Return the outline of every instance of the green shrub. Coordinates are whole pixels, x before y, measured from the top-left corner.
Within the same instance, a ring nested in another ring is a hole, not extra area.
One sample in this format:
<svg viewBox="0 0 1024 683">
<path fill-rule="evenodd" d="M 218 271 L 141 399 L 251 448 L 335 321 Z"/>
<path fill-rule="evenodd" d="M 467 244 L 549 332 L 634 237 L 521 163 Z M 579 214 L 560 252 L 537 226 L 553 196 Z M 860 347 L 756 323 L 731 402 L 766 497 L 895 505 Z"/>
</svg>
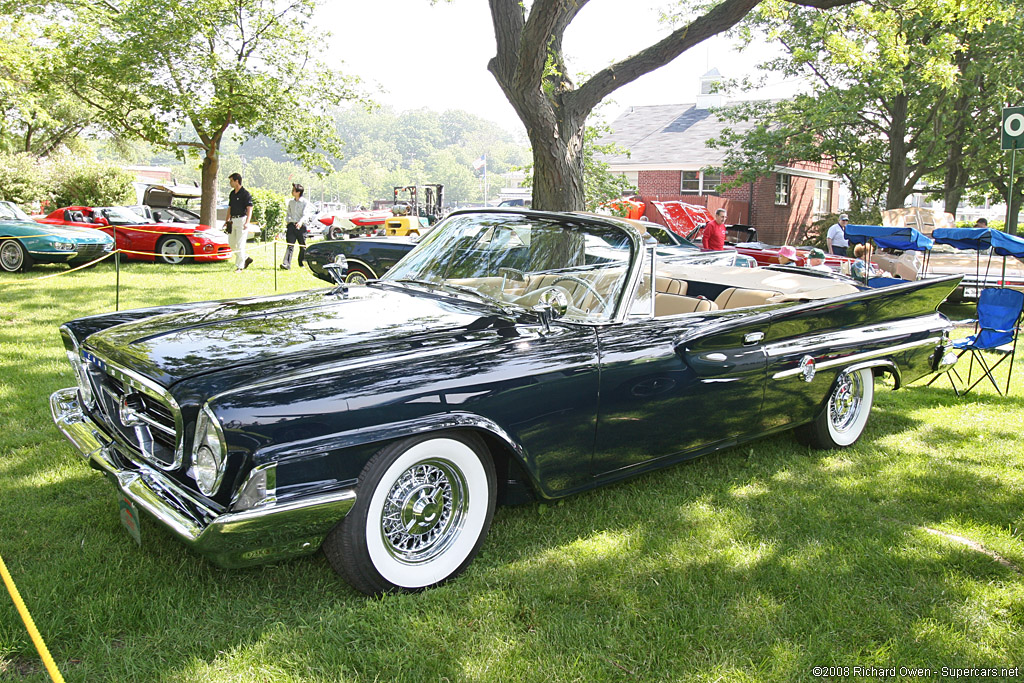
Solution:
<svg viewBox="0 0 1024 683">
<path fill-rule="evenodd" d="M 988 221 L 988 227 L 994 229 L 994 230 L 1005 231 L 1005 220 L 997 219 Z M 956 227 L 961 228 L 973 228 L 975 225 L 975 221 L 956 221 Z"/>
<path fill-rule="evenodd" d="M 24 207 L 47 199 L 49 195 L 48 188 L 48 177 L 45 169 L 33 155 L 27 153 L 7 154 L 0 153 L 0 200 L 11 201 Z"/>
<path fill-rule="evenodd" d="M 135 179 L 134 175 L 112 163 L 86 159 L 76 156 L 66 155 L 55 159 L 52 170 L 51 181 L 52 205 L 56 207 L 79 205 L 90 206 L 132 205 L 136 203 L 136 194 L 133 184 Z"/>
<path fill-rule="evenodd" d="M 253 206 L 252 221 L 262 226 L 261 238 L 265 241 L 272 239 L 284 230 L 284 219 L 286 215 L 286 199 L 283 195 L 264 189 L 253 189 L 251 193 L 253 200 Z"/>
</svg>

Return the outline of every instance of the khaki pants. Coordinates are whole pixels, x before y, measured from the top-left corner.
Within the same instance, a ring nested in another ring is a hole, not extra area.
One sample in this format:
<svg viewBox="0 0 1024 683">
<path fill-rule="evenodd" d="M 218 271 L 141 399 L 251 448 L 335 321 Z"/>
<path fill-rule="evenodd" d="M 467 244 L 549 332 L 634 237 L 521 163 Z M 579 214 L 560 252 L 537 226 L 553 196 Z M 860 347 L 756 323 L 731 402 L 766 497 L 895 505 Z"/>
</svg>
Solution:
<svg viewBox="0 0 1024 683">
<path fill-rule="evenodd" d="M 232 231 L 229 235 L 229 244 L 235 257 L 235 264 L 237 269 L 242 269 L 245 267 L 246 253 L 246 241 L 247 235 L 244 226 L 246 221 L 245 217 L 235 217 L 231 218 Z"/>
</svg>

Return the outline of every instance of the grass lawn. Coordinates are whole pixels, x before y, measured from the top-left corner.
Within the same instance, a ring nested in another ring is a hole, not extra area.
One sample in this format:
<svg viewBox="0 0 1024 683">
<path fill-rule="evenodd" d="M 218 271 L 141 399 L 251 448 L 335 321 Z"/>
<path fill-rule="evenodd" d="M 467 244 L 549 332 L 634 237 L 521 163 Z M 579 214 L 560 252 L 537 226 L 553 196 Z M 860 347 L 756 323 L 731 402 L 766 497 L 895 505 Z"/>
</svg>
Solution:
<svg viewBox="0 0 1024 683">
<path fill-rule="evenodd" d="M 988 388 L 958 399 L 945 381 L 889 393 L 880 382 L 866 434 L 855 447 L 842 451 L 810 452 L 787 433 L 550 505 L 531 504 L 499 510 L 482 553 L 461 578 L 423 594 L 367 599 L 334 575 L 322 555 L 254 569 L 224 571 L 193 555 L 145 518 L 140 549 L 121 527 L 112 486 L 78 457 L 50 421 L 48 394 L 75 383 L 58 337 L 58 324 L 75 317 L 114 310 L 114 269 L 108 264 L 36 283 L 29 280 L 66 269 L 49 265 L 0 279 L 0 551 L 67 681 L 319 682 L 324 681 L 814 681 L 813 667 L 926 667 L 939 679 L 940 667 L 1024 667 L 1024 460 L 1019 433 L 1024 422 L 1024 368 L 1019 361 L 1012 396 L 1003 399 Z M 272 256 L 263 252 L 249 271 L 234 275 L 227 264 L 171 266 L 133 263 L 121 267 L 121 308 L 275 292 L 303 289 L 322 285 L 307 270 L 273 271 Z M 0 681 L 45 681 L 46 673 L 6 592 L 0 592 Z"/>
</svg>

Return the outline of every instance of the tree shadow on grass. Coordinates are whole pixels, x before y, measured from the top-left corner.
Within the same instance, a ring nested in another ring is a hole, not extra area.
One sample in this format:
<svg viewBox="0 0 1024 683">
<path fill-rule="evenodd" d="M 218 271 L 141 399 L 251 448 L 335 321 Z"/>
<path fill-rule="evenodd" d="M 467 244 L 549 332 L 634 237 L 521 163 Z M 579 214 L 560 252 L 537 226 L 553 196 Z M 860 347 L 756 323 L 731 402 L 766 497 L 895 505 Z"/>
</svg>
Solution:
<svg viewBox="0 0 1024 683">
<path fill-rule="evenodd" d="M 912 525 L 936 526 L 952 516 L 998 526 L 998 512 L 1013 505 L 1015 493 L 971 472 L 919 466 L 892 482 L 889 470 L 914 454 L 893 447 L 881 452 L 868 440 L 847 451 L 809 452 L 784 434 L 552 504 L 501 509 L 481 555 L 462 578 L 433 591 L 374 599 L 359 596 L 331 572 L 322 556 L 245 570 L 222 570 L 189 553 L 169 534 L 144 521 L 144 546 L 137 550 L 118 524 L 112 489 L 98 477 L 83 488 L 80 476 L 18 492 L 17 508 L 32 511 L 19 529 L 48 529 L 9 549 L 58 661 L 82 660 L 68 671 L 70 680 L 229 680 L 232 667 L 253 671 L 250 680 L 680 680 L 688 677 L 763 680 L 804 679 L 813 665 L 1013 664 L 1010 655 L 1022 646 L 1020 591 L 998 589 L 1020 579 L 988 558 L 914 531 Z M 880 438 L 914 427 L 915 419 L 887 421 L 873 435 Z M 32 566 L 42 557 L 51 565 L 44 577 L 32 578 Z M 1 634 L 17 630 L 8 617 L 0 617 Z M 31 653 L 24 638 L 14 637 L 22 657 Z"/>
</svg>

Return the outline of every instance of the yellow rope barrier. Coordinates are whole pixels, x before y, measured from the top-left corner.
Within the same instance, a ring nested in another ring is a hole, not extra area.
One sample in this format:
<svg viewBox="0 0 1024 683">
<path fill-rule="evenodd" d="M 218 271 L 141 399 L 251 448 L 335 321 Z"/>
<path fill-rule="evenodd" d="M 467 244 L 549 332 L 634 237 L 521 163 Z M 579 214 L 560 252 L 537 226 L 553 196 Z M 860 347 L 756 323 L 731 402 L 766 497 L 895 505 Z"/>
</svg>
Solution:
<svg viewBox="0 0 1024 683">
<path fill-rule="evenodd" d="M 123 249 L 116 249 L 92 261 L 67 270 L 35 278 L 9 281 L 0 281 L 0 287 L 7 286 L 28 284 L 63 276 L 90 267 L 119 253 L 158 257 L 160 253 L 138 251 Z M 217 256 L 223 255 L 225 257 L 217 261 L 224 262 L 229 261 L 234 254 L 232 250 L 202 254 L 177 254 L 174 258 L 191 258 Z M 256 250 L 266 251 L 273 244 L 278 243 L 287 245 L 288 243 L 276 238 L 247 248 L 247 253 Z"/>
<path fill-rule="evenodd" d="M 49 675 L 54 683 L 65 683 L 63 678 L 43 640 L 27 608 L 24 603 L 4 562 L 0 555 L 0 573 L 18 612 L 21 617 Z"/>
</svg>

